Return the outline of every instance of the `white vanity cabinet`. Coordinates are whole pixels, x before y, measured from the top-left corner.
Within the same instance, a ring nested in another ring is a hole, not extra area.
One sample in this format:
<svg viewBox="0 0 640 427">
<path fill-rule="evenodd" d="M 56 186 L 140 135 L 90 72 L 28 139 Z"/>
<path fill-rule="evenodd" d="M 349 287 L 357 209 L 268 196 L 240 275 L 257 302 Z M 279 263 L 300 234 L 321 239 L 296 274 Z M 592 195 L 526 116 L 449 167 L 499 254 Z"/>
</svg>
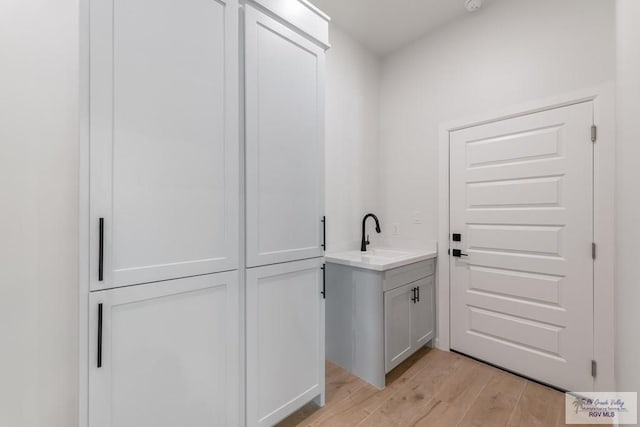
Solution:
<svg viewBox="0 0 640 427">
<path fill-rule="evenodd" d="M 383 265 L 368 264 L 367 255 L 363 255 L 359 262 L 357 254 L 351 253 L 327 255 L 326 300 L 326 353 L 328 359 L 379 388 L 385 388 L 385 375 L 411 355 L 435 338 L 435 251 L 430 255 L 422 255 L 420 261 L 413 261 L 401 266 L 388 269 Z"/>
<path fill-rule="evenodd" d="M 239 425 L 240 384 L 239 339 L 240 335 L 238 275 L 236 271 L 114 289 L 91 293 L 89 304 L 90 333 L 89 370 L 89 427 L 135 427 L 216 426 L 223 427 Z"/>
<path fill-rule="evenodd" d="M 434 296 L 435 287 L 434 277 L 430 276 L 409 284 L 384 292 L 385 340 L 385 372 L 389 372 L 417 350 L 427 344 L 434 336 L 435 317 Z"/>
<path fill-rule="evenodd" d="M 238 0 L 125 0 L 88 0 L 90 8 L 90 65 L 89 230 L 90 290 L 97 290 L 238 269 L 239 164 L 239 127 Z"/>
</svg>

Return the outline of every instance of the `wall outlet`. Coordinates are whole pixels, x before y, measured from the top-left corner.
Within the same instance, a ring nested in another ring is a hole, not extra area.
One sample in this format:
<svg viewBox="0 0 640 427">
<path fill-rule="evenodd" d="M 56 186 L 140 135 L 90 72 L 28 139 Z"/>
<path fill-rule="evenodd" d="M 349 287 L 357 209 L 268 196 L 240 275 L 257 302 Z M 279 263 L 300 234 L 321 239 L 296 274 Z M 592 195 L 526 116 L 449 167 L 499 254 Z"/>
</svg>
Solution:
<svg viewBox="0 0 640 427">
<path fill-rule="evenodd" d="M 418 211 L 415 211 L 413 215 L 413 223 L 416 224 L 422 224 L 423 222 L 422 212 Z"/>
<path fill-rule="evenodd" d="M 400 236 L 400 224 L 398 223 L 393 223 L 392 226 L 392 235 L 398 236 L 399 234 Z"/>
</svg>

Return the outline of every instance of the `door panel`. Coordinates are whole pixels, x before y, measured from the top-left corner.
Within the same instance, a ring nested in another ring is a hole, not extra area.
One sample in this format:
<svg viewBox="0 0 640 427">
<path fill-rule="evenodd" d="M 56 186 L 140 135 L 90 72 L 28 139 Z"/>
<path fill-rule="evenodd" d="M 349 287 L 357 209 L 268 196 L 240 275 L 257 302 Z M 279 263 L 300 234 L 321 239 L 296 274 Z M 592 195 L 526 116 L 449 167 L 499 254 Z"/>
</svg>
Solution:
<svg viewBox="0 0 640 427">
<path fill-rule="evenodd" d="M 412 354 L 414 347 L 413 315 L 412 314 L 414 302 L 412 301 L 413 295 L 413 290 L 416 286 L 415 282 L 384 293 L 385 327 L 385 355 L 386 373 L 390 371 Z"/>
<path fill-rule="evenodd" d="M 247 269 L 247 425 L 252 426 L 271 426 L 282 420 L 315 397 L 324 393 L 324 300 L 321 295 L 322 285 L 322 258 Z"/>
<path fill-rule="evenodd" d="M 415 285 L 418 289 L 417 295 L 418 299 L 412 307 L 413 343 L 415 351 L 427 344 L 435 335 L 435 327 L 434 323 L 435 317 L 435 278 L 432 276 L 415 282 Z"/>
<path fill-rule="evenodd" d="M 323 178 L 323 165 L 324 51 L 308 40 L 247 5 L 246 10 L 245 61 L 246 77 L 247 263 L 250 267 L 322 256 Z"/>
<path fill-rule="evenodd" d="M 152 426 L 156 427 L 193 426 L 223 426 L 239 425 L 239 304 L 237 272 L 231 272 L 95 292 L 90 293 L 90 322 L 89 425 L 93 427 L 129 427 Z M 102 341 L 98 336 L 100 303 L 102 307 Z M 103 357 L 98 368 L 98 353 Z"/>
<path fill-rule="evenodd" d="M 237 0 L 91 0 L 91 112 L 90 116 L 91 232 L 91 289 L 95 290 L 237 269 L 239 186 Z M 100 235 L 98 227 L 99 218 L 104 218 L 104 280 L 98 281 Z"/>
<path fill-rule="evenodd" d="M 593 386 L 590 367 L 593 351 L 593 261 L 590 254 L 593 237 L 593 147 L 590 134 L 594 106 L 589 102 L 464 129 L 450 133 L 451 165 L 451 233 L 462 233 L 462 242 L 451 242 L 452 248 L 461 249 L 468 257 L 451 258 L 451 340 L 453 349 L 567 390 L 591 390 Z"/>
</svg>

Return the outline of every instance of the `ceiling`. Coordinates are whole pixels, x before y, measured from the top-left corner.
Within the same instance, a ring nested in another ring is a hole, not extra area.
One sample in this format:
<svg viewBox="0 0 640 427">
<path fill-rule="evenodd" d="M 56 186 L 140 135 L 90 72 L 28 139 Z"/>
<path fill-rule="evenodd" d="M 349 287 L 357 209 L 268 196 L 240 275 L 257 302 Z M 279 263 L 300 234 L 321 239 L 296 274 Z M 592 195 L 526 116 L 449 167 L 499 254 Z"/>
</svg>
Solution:
<svg viewBox="0 0 640 427">
<path fill-rule="evenodd" d="M 426 33 L 444 24 L 461 16 L 468 14 L 464 6 L 464 0 L 312 0 L 310 1 L 333 18 L 331 22 L 347 32 L 372 51 L 381 56 L 385 55 L 419 38 Z M 485 0 L 485 6 L 490 0 Z"/>
</svg>

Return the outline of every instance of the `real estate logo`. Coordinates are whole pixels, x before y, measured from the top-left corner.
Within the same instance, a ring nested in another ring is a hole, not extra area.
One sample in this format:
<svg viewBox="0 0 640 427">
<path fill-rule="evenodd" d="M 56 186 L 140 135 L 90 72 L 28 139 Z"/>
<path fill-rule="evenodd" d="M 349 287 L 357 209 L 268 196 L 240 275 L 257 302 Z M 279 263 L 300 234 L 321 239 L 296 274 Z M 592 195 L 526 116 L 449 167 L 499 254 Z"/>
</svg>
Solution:
<svg viewBox="0 0 640 427">
<path fill-rule="evenodd" d="M 628 424 L 637 425 L 637 405 L 638 401 L 636 392 L 571 392 L 565 394 L 565 424 L 613 424 L 617 425 Z"/>
</svg>

